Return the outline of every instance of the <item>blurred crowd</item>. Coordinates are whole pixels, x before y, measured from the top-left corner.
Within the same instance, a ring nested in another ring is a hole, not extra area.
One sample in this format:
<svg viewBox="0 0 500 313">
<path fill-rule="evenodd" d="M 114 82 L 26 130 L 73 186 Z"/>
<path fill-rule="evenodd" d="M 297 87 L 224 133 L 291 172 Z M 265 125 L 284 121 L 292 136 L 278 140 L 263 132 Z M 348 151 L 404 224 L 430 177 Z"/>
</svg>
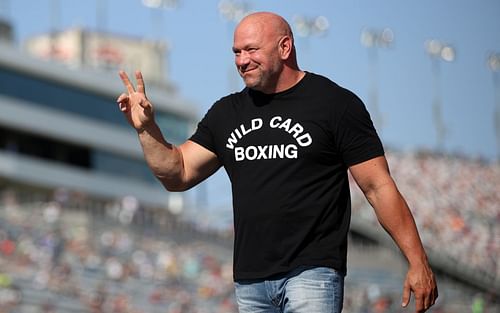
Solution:
<svg viewBox="0 0 500 313">
<path fill-rule="evenodd" d="M 231 249 L 202 240 L 198 240 L 193 232 L 189 240 L 158 229 L 157 221 L 147 223 L 138 221 L 140 207 L 134 207 L 137 203 L 129 197 L 118 203 L 111 203 L 102 208 L 74 208 L 70 205 L 62 206 L 60 202 L 54 201 L 20 205 L 12 192 L 5 193 L 0 209 L 0 312 L 81 312 L 144 313 L 148 312 L 185 313 L 236 312 L 233 294 Z M 187 228 L 177 227 L 175 231 L 186 232 Z"/>
<path fill-rule="evenodd" d="M 124 313 L 222 313 L 237 312 L 232 283 L 232 254 L 231 245 L 213 239 L 214 233 L 201 232 L 163 209 L 144 208 L 131 196 L 113 202 L 93 201 L 84 196 L 61 189 L 46 198 L 29 199 L 18 190 L 6 189 L 0 192 L 0 313 L 54 313 L 59 312 Z M 500 220 L 500 165 L 455 157 L 427 154 L 389 153 L 388 158 L 392 173 L 413 212 L 425 245 L 475 269 L 499 277 L 500 270 L 498 266 L 500 230 L 497 226 Z M 345 306 L 344 312 L 369 313 L 400 312 L 400 283 L 399 279 L 395 284 L 399 290 L 350 280 L 346 285 Z M 500 308 L 500 303 L 479 292 L 474 298 L 460 298 L 459 292 L 455 299 L 435 306 L 433 312 L 492 312 Z M 359 191 L 353 187 L 353 218 L 360 218 L 375 224 L 376 218 Z"/>
<path fill-rule="evenodd" d="M 487 276 L 492 280 L 500 280 L 500 267 L 498 263 L 500 259 L 500 216 L 500 164 L 452 156 L 429 153 L 406 153 L 388 152 L 387 157 L 391 172 L 401 192 L 407 201 L 413 214 L 425 246 L 429 249 L 447 257 L 453 262 Z M 375 215 L 358 188 L 352 188 L 353 206 L 353 218 L 361 218 L 375 224 L 377 223 Z"/>
</svg>

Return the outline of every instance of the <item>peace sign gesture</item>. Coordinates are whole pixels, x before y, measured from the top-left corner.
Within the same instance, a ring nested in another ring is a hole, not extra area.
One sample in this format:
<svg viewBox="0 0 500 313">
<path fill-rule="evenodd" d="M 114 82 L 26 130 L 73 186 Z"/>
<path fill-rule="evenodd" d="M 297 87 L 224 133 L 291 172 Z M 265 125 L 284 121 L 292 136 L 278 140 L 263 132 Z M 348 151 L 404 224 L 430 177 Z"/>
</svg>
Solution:
<svg viewBox="0 0 500 313">
<path fill-rule="evenodd" d="M 135 76 L 137 83 L 137 90 L 135 90 L 127 75 L 124 71 L 120 71 L 119 75 L 123 83 L 127 90 L 127 93 L 123 93 L 117 98 L 117 102 L 121 111 L 124 113 L 130 125 L 134 127 L 137 131 L 141 131 L 149 125 L 154 122 L 153 107 L 151 103 L 146 97 L 144 81 L 140 71 L 135 71 Z"/>
</svg>

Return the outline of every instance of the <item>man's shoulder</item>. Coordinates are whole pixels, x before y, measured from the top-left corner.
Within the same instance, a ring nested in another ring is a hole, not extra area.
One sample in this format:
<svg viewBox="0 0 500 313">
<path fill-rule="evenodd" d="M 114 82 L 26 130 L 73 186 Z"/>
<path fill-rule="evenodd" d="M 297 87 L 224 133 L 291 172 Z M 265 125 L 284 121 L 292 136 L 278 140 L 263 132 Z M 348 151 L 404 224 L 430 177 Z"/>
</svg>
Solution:
<svg viewBox="0 0 500 313">
<path fill-rule="evenodd" d="M 240 101 L 245 98 L 248 97 L 248 88 L 245 87 L 245 88 L 239 91 L 233 92 L 219 98 L 213 105 L 222 106 L 232 103 L 236 101 Z"/>
<path fill-rule="evenodd" d="M 212 111 L 216 110 L 218 111 L 227 109 L 232 106 L 233 106 L 238 103 L 241 103 L 244 99 L 248 97 L 248 92 L 247 88 L 244 88 L 243 90 L 231 93 L 224 96 L 223 96 L 214 102 L 210 110 Z"/>
<path fill-rule="evenodd" d="M 353 98 L 351 97 L 357 98 L 354 92 L 347 88 L 342 86 L 333 80 L 323 75 L 311 72 L 307 72 L 307 76 L 311 86 L 314 86 L 315 89 L 326 92 L 331 93 L 333 96 L 347 98 Z"/>
</svg>

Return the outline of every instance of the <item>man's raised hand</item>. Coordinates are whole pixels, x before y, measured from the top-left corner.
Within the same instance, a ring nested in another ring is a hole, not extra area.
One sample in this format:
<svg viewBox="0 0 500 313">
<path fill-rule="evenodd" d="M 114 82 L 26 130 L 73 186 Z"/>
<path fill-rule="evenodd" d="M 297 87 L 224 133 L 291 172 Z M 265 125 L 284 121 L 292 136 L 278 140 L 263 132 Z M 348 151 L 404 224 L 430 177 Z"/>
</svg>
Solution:
<svg viewBox="0 0 500 313">
<path fill-rule="evenodd" d="M 124 113 L 129 123 L 138 131 L 142 131 L 150 124 L 154 122 L 153 107 L 149 100 L 146 97 L 144 81 L 140 71 L 135 71 L 135 76 L 137 83 L 137 90 L 130 81 L 127 74 L 123 71 L 119 71 L 119 75 L 123 83 L 127 90 L 127 93 L 123 93 L 117 98 L 117 102 L 121 111 Z"/>
</svg>

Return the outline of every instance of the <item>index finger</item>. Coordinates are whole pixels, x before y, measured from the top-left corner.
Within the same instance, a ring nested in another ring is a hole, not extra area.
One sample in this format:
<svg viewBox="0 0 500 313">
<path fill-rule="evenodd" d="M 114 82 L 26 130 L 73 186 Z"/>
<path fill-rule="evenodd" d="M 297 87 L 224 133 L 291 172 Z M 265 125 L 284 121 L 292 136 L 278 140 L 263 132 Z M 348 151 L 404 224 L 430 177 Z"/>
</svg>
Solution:
<svg viewBox="0 0 500 313">
<path fill-rule="evenodd" d="M 129 79 L 127 74 L 123 71 L 119 71 L 119 75 L 129 94 L 133 93 L 135 91 L 133 86 Z"/>
<path fill-rule="evenodd" d="M 136 79 L 137 83 L 137 90 L 140 94 L 141 93 L 145 94 L 145 86 L 142 74 L 140 71 L 136 71 L 135 74 Z"/>
</svg>

